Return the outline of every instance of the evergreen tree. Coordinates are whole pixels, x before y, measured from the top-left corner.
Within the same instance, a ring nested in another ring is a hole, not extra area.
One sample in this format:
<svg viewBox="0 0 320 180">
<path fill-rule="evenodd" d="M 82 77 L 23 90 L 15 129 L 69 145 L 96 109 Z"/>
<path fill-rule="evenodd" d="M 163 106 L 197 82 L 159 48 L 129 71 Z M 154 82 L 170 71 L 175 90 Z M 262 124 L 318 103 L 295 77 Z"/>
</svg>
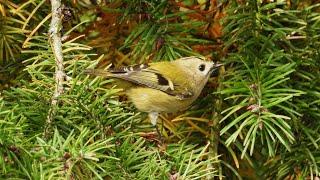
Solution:
<svg viewBox="0 0 320 180">
<path fill-rule="evenodd" d="M 50 9 L 57 0 L 12 1 L 0 0 L 0 168 L 0 179 L 193 179 L 249 178 L 254 179 L 317 179 L 320 175 L 319 130 L 320 106 L 320 4 L 316 1 L 262 1 L 168 0 L 133 0 L 89 1 L 85 0 L 67 1 L 56 10 Z M 160 130 L 164 140 L 160 139 L 144 113 L 138 112 L 125 98 L 122 91 L 110 79 L 88 77 L 82 72 L 88 68 L 104 68 L 112 64 L 117 67 L 130 64 L 164 61 L 192 55 L 203 55 L 215 61 L 219 60 L 226 65 L 212 78 L 197 101 L 185 112 L 161 115 Z M 60 59 L 57 43 L 61 42 L 61 61 L 56 61 Z"/>
</svg>

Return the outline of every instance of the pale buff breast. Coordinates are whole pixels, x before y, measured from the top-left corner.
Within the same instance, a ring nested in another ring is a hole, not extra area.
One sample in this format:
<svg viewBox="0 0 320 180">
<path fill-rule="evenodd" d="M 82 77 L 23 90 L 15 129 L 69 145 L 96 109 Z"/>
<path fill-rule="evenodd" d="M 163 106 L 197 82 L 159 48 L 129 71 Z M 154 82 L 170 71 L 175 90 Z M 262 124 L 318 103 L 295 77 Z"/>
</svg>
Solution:
<svg viewBox="0 0 320 180">
<path fill-rule="evenodd" d="M 197 97 L 190 98 L 185 100 L 180 100 L 177 98 L 173 96 L 171 96 L 161 91 L 149 88 L 133 88 L 126 91 L 130 101 L 134 104 L 137 109 L 143 112 L 175 112 L 184 110 L 188 108 L 191 104 Z"/>
</svg>

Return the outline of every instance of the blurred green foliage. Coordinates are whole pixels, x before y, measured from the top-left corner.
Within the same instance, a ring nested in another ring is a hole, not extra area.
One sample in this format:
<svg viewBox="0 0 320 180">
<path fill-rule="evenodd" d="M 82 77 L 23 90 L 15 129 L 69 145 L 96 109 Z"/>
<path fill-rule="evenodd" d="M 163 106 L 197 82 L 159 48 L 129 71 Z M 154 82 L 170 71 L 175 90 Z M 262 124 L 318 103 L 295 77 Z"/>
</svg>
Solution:
<svg viewBox="0 0 320 180">
<path fill-rule="evenodd" d="M 61 9 L 63 24 L 61 31 L 63 44 L 64 65 L 67 78 L 63 85 L 65 90 L 58 100 L 49 135 L 44 136 L 55 85 L 55 60 L 47 35 L 50 22 L 50 2 L 45 0 L 15 1 L 0 0 L 0 172 L 0 178 L 31 179 L 211 179 L 215 178 L 250 179 L 317 179 L 320 175 L 319 170 L 320 156 L 319 152 L 320 84 L 320 4 L 315 1 L 233 1 L 115 0 L 108 1 L 84 0 L 66 1 Z M 175 59 L 179 57 L 199 54 L 224 63 L 218 77 L 211 79 L 198 100 L 188 111 L 175 114 L 162 114 L 160 128 L 164 141 L 160 139 L 144 114 L 137 112 L 131 104 L 126 101 L 122 91 L 112 84 L 113 80 L 83 75 L 83 69 L 95 67 L 103 68 L 112 63 L 116 66 Z"/>
</svg>

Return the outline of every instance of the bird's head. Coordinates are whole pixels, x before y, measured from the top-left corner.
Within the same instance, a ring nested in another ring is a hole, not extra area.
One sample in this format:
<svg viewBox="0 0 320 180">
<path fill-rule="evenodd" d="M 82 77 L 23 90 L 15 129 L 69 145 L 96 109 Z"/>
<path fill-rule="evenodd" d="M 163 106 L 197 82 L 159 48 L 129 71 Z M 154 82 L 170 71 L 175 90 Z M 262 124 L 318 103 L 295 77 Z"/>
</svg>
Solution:
<svg viewBox="0 0 320 180">
<path fill-rule="evenodd" d="M 186 57 L 184 58 L 183 58 L 176 60 L 177 65 L 183 69 L 188 73 L 194 78 L 194 80 L 206 83 L 212 72 L 213 72 L 223 65 L 223 64 L 210 61 L 206 61 L 204 58 L 196 57 Z"/>
</svg>

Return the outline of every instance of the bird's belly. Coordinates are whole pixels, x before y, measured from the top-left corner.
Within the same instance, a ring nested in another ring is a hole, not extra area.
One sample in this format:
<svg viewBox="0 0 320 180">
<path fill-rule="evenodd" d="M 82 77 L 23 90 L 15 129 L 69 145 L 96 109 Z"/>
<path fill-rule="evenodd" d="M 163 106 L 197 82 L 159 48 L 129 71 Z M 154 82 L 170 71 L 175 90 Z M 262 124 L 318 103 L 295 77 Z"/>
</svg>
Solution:
<svg viewBox="0 0 320 180">
<path fill-rule="evenodd" d="M 143 112 L 174 112 L 181 111 L 187 109 L 194 100 L 195 99 L 191 98 L 186 100 L 180 100 L 174 96 L 169 95 L 161 91 L 149 88 L 133 88 L 126 91 L 130 101 L 134 104 L 137 109 Z"/>
</svg>

